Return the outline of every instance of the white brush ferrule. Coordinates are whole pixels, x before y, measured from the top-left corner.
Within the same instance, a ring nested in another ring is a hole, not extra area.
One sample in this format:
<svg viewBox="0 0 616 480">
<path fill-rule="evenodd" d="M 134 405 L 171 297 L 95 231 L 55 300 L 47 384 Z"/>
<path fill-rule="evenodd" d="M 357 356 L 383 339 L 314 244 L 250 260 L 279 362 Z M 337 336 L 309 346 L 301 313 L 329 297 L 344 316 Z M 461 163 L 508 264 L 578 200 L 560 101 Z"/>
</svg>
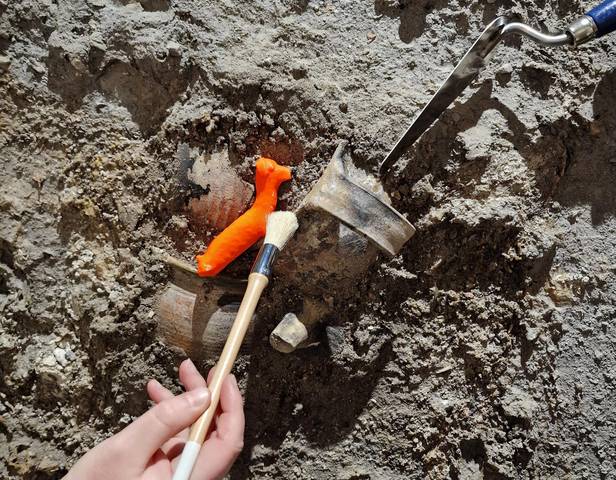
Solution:
<svg viewBox="0 0 616 480">
<path fill-rule="evenodd" d="M 279 250 L 274 244 L 265 243 L 261 248 L 253 265 L 250 273 L 259 273 L 264 275 L 270 279 L 273 264 L 278 256 Z"/>
<path fill-rule="evenodd" d="M 185 443 L 181 456 L 181 457 L 174 474 L 172 480 L 189 480 L 201 448 L 201 444 L 193 441 L 189 441 Z"/>
</svg>

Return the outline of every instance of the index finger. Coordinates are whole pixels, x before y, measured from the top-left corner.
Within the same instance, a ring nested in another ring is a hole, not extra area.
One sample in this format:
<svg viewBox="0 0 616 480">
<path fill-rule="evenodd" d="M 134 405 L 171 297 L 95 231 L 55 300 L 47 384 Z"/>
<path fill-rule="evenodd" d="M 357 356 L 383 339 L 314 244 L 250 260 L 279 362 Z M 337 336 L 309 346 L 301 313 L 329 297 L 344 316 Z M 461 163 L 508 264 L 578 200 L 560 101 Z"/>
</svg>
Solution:
<svg viewBox="0 0 616 480">
<path fill-rule="evenodd" d="M 116 435 L 117 441 L 122 445 L 132 447 L 127 451 L 134 462 L 146 464 L 154 453 L 167 441 L 182 430 L 190 426 L 208 407 L 210 399 L 209 391 L 204 387 L 202 387 L 162 401 L 137 419 Z"/>
</svg>

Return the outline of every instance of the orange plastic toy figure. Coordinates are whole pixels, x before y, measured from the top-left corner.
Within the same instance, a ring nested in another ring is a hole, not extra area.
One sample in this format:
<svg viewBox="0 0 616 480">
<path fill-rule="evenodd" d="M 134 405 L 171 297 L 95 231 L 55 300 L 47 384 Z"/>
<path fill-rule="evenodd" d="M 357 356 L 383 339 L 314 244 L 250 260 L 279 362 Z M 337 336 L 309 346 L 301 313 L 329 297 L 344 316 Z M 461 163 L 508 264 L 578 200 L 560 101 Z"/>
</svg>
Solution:
<svg viewBox="0 0 616 480">
<path fill-rule="evenodd" d="M 277 195 L 279 187 L 283 182 L 291 179 L 291 172 L 289 168 L 279 165 L 272 159 L 261 157 L 256 163 L 256 197 L 254 203 L 249 209 L 226 228 L 214 239 L 203 254 L 197 256 L 197 272 L 199 276 L 215 276 L 243 252 L 265 235 L 267 216 L 275 209 L 277 202 Z"/>
</svg>

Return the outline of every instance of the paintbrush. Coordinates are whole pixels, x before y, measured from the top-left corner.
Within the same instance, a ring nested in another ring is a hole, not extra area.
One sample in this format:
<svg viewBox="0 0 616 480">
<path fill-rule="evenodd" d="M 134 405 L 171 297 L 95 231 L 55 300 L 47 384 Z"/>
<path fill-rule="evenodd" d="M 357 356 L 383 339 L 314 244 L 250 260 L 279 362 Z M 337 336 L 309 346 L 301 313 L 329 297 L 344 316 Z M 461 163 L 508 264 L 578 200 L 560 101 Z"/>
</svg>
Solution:
<svg viewBox="0 0 616 480">
<path fill-rule="evenodd" d="M 293 212 L 272 212 L 267 219 L 265 239 L 249 275 L 246 290 L 235 319 L 220 357 L 216 365 L 212 379 L 208 386 L 211 397 L 211 402 L 208 408 L 192 426 L 174 475 L 172 480 L 188 480 L 217 409 L 223 381 L 230 372 L 262 292 L 268 284 L 273 264 L 279 253 L 298 228 L 297 218 Z"/>
</svg>

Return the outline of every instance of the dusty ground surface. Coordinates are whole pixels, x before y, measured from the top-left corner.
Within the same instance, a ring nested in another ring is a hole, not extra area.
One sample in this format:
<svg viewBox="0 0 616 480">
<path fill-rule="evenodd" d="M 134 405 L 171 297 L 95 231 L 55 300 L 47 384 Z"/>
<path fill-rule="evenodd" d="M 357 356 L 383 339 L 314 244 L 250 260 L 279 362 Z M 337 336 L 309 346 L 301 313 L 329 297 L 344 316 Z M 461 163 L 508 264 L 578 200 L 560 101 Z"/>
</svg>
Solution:
<svg viewBox="0 0 616 480">
<path fill-rule="evenodd" d="M 161 250 L 188 259 L 206 242 L 207 232 L 186 217 L 185 206 L 193 192 L 181 183 L 178 150 L 189 151 L 189 158 L 228 147 L 234 170 L 248 181 L 255 156 L 264 153 L 295 167 L 293 184 L 284 191 L 282 207 L 294 206 L 314 182 L 340 139 L 349 139 L 355 162 L 370 172 L 488 21 L 505 12 L 555 30 L 591 5 L 575 1 L 339 1 L 277 0 L 257 2 L 166 0 L 0 0 L 0 477 L 35 479 L 60 478 L 85 449 L 122 427 L 147 407 L 143 385 L 152 376 L 173 387 L 182 353 L 157 340 L 155 302 L 169 278 L 157 255 Z M 417 226 L 417 234 L 395 259 L 383 258 L 358 285 L 354 301 L 338 305 L 339 316 L 325 321 L 318 346 L 286 357 L 270 349 L 266 337 L 285 309 L 270 297 L 263 301 L 251 353 L 242 357 L 237 368 L 246 403 L 246 446 L 230 478 L 390 479 L 395 478 L 616 478 L 615 376 L 616 308 L 616 39 L 605 39 L 576 50 L 547 50 L 520 39 L 509 39 L 466 95 L 419 141 L 384 183 L 397 208 Z"/>
</svg>

